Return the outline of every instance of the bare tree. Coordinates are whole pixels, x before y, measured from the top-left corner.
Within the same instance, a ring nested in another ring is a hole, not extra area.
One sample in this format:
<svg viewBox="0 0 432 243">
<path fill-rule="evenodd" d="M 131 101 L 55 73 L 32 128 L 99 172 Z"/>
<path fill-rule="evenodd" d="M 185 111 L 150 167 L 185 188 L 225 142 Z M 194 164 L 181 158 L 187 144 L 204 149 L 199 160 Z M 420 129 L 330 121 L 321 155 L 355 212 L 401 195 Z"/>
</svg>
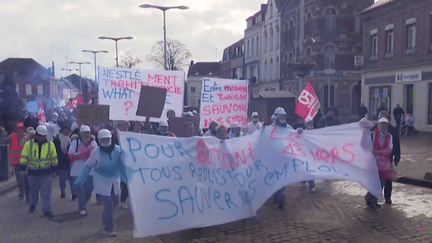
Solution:
<svg viewBox="0 0 432 243">
<path fill-rule="evenodd" d="M 123 67 L 132 69 L 133 68 L 139 63 L 141 63 L 141 62 L 140 58 L 139 58 L 131 53 L 132 52 L 128 52 L 124 55 L 122 55 L 121 60 L 121 66 Z"/>
<path fill-rule="evenodd" d="M 168 70 L 183 70 L 183 67 L 188 66 L 192 57 L 191 53 L 187 50 L 185 45 L 180 42 L 181 41 L 175 40 L 167 39 L 167 66 Z M 152 45 L 151 53 L 146 57 L 147 62 L 153 63 L 156 68 L 164 68 L 164 45 L 163 41 L 158 41 Z"/>
</svg>

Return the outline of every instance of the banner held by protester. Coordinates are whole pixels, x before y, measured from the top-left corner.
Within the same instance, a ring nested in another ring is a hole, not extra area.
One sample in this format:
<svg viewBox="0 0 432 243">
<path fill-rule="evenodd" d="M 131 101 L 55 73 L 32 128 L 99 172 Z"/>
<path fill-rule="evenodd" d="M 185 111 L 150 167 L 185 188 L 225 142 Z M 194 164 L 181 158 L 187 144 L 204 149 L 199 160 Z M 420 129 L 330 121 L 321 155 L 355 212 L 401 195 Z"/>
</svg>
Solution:
<svg viewBox="0 0 432 243">
<path fill-rule="evenodd" d="M 246 80 L 236 80 L 212 78 L 203 78 L 202 86 L 200 116 L 200 128 L 207 128 L 212 120 L 214 120 L 221 124 L 228 126 L 232 123 L 237 122 L 242 126 L 246 126 L 248 121 L 247 115 L 248 103 L 248 89 Z"/>
<path fill-rule="evenodd" d="M 178 115 L 182 114 L 183 110 L 184 90 L 184 73 L 180 71 L 150 70 L 144 70 L 117 68 L 109 68 L 99 67 L 99 75 L 98 79 L 99 87 L 99 104 L 110 105 L 110 119 L 115 120 L 144 121 L 146 117 L 136 115 L 141 90 L 141 86 L 148 86 L 161 88 L 165 88 L 167 92 L 163 111 L 161 118 L 152 118 L 151 121 L 167 120 L 166 112 L 171 109 Z"/>
<path fill-rule="evenodd" d="M 369 130 L 361 127 L 358 123 L 344 125 L 314 130 L 307 130 L 300 134 L 291 128 L 269 127 L 260 130 L 249 136 L 227 140 L 223 142 L 213 137 L 171 138 L 124 132 L 120 132 L 119 137 L 121 146 L 125 154 L 126 164 L 134 170 L 129 185 L 135 225 L 134 237 L 143 237 L 193 228 L 222 224 L 254 216 L 267 199 L 283 186 L 301 181 L 342 179 L 357 182 L 374 195 L 381 198 L 381 188 L 375 158 L 372 153 L 372 144 Z"/>
</svg>

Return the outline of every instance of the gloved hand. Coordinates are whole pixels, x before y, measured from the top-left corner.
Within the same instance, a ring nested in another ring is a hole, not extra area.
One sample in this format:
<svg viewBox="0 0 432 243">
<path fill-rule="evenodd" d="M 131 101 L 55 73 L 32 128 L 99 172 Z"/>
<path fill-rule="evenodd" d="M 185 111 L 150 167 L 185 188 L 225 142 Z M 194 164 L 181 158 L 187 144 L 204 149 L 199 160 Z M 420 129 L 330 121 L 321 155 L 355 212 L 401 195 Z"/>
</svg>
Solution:
<svg viewBox="0 0 432 243">
<path fill-rule="evenodd" d="M 373 124 L 365 118 L 362 118 L 358 123 L 362 128 L 366 128 L 370 129 L 373 128 Z"/>
</svg>

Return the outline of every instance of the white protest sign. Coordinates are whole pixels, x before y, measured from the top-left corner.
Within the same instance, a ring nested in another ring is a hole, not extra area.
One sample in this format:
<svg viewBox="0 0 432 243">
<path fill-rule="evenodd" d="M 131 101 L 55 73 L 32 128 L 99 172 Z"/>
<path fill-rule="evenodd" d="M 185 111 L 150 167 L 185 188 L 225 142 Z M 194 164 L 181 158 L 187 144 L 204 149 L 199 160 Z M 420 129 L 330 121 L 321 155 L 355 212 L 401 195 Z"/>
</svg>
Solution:
<svg viewBox="0 0 432 243">
<path fill-rule="evenodd" d="M 99 73 L 98 77 L 99 85 L 99 104 L 110 105 L 110 120 L 138 120 L 142 121 L 146 118 L 141 116 L 136 116 L 141 88 L 142 85 L 162 88 L 167 88 L 167 95 L 163 112 L 160 119 L 151 118 L 152 121 L 167 120 L 166 113 L 169 109 L 173 109 L 179 117 L 183 111 L 184 89 L 184 73 L 180 71 L 145 70 L 99 67 Z"/>
<path fill-rule="evenodd" d="M 236 80 L 212 78 L 203 78 L 201 98 L 200 117 L 200 128 L 207 128 L 212 120 L 214 120 L 221 124 L 228 126 L 233 122 L 237 122 L 242 126 L 246 126 L 248 121 L 247 119 L 248 99 L 248 89 L 246 80 Z"/>
<path fill-rule="evenodd" d="M 372 143 L 369 130 L 361 127 L 356 123 L 313 130 L 306 130 L 301 135 L 291 128 L 281 128 L 274 125 L 258 131 L 249 136 L 231 139 L 221 142 L 213 137 L 173 138 L 124 132 L 120 132 L 120 143 L 125 155 L 126 164 L 134 169 L 129 186 L 135 225 L 134 237 L 143 237 L 193 228 L 222 224 L 254 216 L 256 212 L 277 190 L 286 185 L 309 180 L 326 180 L 339 179 L 357 182 L 377 197 L 381 197 L 381 187 L 375 158 L 372 153 Z"/>
</svg>

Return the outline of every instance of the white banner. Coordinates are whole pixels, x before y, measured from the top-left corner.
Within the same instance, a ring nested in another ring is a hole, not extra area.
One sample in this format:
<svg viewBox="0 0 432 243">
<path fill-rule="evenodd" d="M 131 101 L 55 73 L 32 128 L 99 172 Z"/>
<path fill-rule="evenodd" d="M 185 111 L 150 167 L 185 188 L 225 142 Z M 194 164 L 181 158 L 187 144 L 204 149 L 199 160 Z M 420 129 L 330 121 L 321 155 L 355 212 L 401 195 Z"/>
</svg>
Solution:
<svg viewBox="0 0 432 243">
<path fill-rule="evenodd" d="M 377 197 L 381 197 L 381 188 L 375 158 L 372 153 L 372 144 L 369 130 L 362 128 L 356 123 L 305 131 L 300 135 L 294 129 L 271 126 L 256 132 L 249 136 L 231 139 L 221 142 L 213 137 L 173 138 L 124 132 L 120 132 L 120 141 L 127 165 L 132 167 L 134 172 L 129 187 L 135 228 L 134 237 L 144 237 L 187 229 L 221 224 L 255 216 L 258 209 L 281 187 L 301 181 L 342 179 L 357 182 Z"/>
<path fill-rule="evenodd" d="M 233 122 L 237 122 L 242 126 L 246 126 L 248 122 L 247 118 L 248 100 L 248 89 L 246 80 L 235 80 L 211 78 L 203 78 L 202 85 L 200 116 L 200 128 L 208 128 L 210 122 L 214 120 L 221 124 L 228 126 Z"/>
<path fill-rule="evenodd" d="M 180 71 L 146 70 L 115 68 L 99 67 L 98 81 L 99 87 L 99 104 L 110 105 L 110 120 L 138 120 L 142 121 L 146 118 L 141 116 L 136 116 L 141 88 L 142 85 L 163 88 L 167 88 L 167 95 L 163 112 L 160 119 L 152 118 L 151 121 L 167 120 L 166 113 L 169 109 L 173 109 L 177 116 L 181 116 L 183 111 L 184 89 L 184 73 Z"/>
</svg>

